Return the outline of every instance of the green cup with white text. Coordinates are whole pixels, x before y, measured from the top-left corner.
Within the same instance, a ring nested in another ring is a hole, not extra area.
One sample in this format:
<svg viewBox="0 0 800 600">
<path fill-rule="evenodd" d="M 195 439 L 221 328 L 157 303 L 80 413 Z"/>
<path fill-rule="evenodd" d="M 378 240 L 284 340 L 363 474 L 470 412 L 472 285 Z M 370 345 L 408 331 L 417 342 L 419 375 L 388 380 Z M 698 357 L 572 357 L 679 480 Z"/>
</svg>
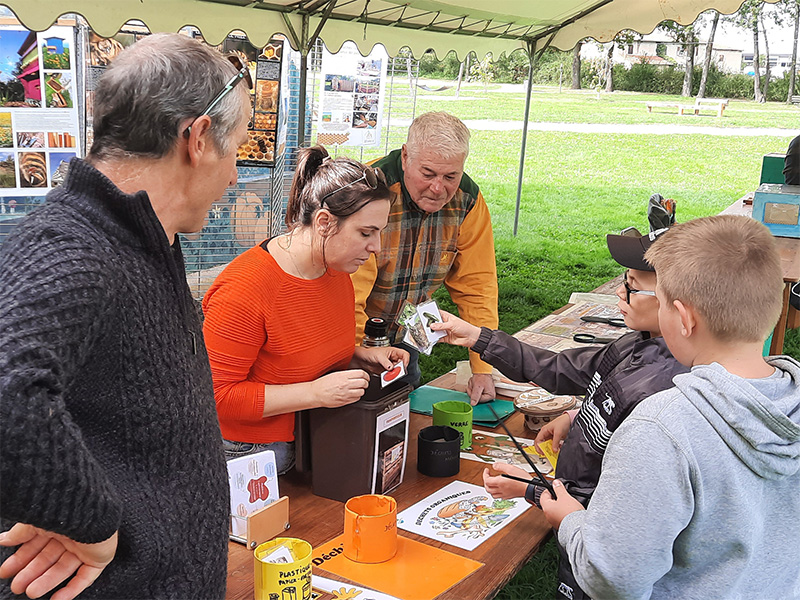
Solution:
<svg viewBox="0 0 800 600">
<path fill-rule="evenodd" d="M 469 403 L 456 400 L 448 400 L 439 402 L 433 404 L 433 425 L 452 427 L 458 431 L 460 436 L 460 450 L 471 450 L 473 415 L 473 407 Z"/>
</svg>

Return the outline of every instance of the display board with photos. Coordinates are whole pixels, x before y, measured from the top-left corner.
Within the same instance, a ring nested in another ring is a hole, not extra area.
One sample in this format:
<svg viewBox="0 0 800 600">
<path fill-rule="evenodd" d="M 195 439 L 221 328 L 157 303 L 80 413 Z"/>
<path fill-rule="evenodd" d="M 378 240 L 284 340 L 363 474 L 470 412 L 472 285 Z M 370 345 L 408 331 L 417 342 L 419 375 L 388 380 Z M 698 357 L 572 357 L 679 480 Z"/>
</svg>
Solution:
<svg viewBox="0 0 800 600">
<path fill-rule="evenodd" d="M 29 197 L 44 196 L 50 189 L 63 181 L 70 160 L 80 153 L 78 112 L 83 106 L 76 88 L 76 63 L 75 28 L 68 26 L 56 25 L 45 31 L 37 33 L 18 25 L 2 25 L 0 29 L 0 216 L 14 214 L 17 210 L 15 197 Z"/>
<path fill-rule="evenodd" d="M 363 57 L 354 43 L 347 41 L 335 55 L 325 49 L 323 53 L 319 114 L 317 126 L 317 142 L 324 145 L 351 146 L 379 146 L 380 142 L 388 56 L 383 46 L 375 46 L 369 56 Z"/>
<path fill-rule="evenodd" d="M 281 106 L 287 100 L 282 97 L 281 90 L 287 90 L 287 70 L 284 66 L 284 44 L 282 38 L 272 38 L 264 48 L 260 49 L 250 44 L 246 37 L 230 34 L 220 48 L 223 53 L 236 53 L 249 68 L 253 86 L 251 93 L 251 112 L 248 127 L 248 141 L 237 149 L 237 165 L 254 167 L 263 166 L 274 166 L 276 157 L 282 152 L 285 145 L 286 120 L 289 111 Z"/>
<path fill-rule="evenodd" d="M 287 89 L 283 42 L 282 38 L 274 38 L 263 48 L 258 48 L 249 43 L 246 37 L 232 33 L 216 48 L 224 54 L 234 53 L 247 65 L 254 85 L 250 93 L 251 109 L 248 125 L 248 141 L 237 149 L 237 165 L 248 167 L 273 167 L 275 159 L 285 149 L 288 110 L 282 109 L 280 104 L 286 100 L 281 97 L 281 90 Z M 91 32 L 89 39 L 87 86 L 87 147 L 91 146 L 92 136 L 91 126 L 92 118 L 93 95 L 96 84 L 103 71 L 123 49 L 149 33 L 144 29 L 128 26 L 112 38 L 102 38 Z"/>
</svg>

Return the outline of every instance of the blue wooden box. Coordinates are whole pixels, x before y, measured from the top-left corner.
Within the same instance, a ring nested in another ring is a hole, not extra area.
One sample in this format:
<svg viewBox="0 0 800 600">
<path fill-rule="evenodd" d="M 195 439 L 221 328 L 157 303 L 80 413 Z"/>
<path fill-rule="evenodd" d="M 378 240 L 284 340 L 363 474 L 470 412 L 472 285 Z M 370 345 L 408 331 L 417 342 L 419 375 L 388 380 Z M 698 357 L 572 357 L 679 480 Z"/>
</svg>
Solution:
<svg viewBox="0 0 800 600">
<path fill-rule="evenodd" d="M 763 183 L 754 194 L 752 217 L 766 225 L 773 235 L 783 237 L 800 238 L 800 186 L 792 186 L 781 184 L 775 184 Z"/>
</svg>

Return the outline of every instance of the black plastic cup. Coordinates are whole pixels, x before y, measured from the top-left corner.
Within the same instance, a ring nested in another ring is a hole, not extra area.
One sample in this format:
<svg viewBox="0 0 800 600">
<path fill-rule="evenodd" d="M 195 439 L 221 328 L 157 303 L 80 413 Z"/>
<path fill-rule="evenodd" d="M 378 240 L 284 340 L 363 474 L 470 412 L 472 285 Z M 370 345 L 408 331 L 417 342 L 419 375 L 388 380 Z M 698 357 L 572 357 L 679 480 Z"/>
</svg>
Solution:
<svg viewBox="0 0 800 600">
<path fill-rule="evenodd" d="M 460 469 L 460 433 L 455 429 L 448 426 L 430 426 L 420 430 L 418 437 L 417 470 L 424 475 L 434 477 L 447 477 L 456 475 Z"/>
</svg>

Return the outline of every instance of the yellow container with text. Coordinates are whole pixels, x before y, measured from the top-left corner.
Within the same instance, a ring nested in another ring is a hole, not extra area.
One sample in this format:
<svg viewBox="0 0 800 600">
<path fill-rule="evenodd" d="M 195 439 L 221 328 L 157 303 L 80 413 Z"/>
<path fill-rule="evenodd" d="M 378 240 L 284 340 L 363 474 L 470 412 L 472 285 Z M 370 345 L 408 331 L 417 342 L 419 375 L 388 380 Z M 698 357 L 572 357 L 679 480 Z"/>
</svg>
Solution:
<svg viewBox="0 0 800 600">
<path fill-rule="evenodd" d="M 308 542 L 294 538 L 277 538 L 257 546 L 254 552 L 254 582 L 255 600 L 271 600 L 276 597 L 294 600 L 311 600 L 311 569 L 312 547 Z"/>
</svg>

